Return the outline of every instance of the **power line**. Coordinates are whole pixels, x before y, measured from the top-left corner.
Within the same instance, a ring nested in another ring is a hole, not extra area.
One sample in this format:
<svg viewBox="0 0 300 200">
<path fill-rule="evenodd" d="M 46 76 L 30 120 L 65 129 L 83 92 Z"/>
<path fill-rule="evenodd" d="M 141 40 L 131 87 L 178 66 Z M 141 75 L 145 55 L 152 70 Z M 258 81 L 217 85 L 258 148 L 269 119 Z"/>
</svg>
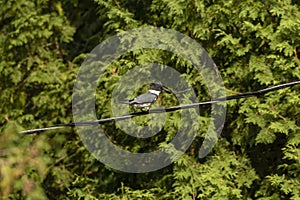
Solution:
<svg viewBox="0 0 300 200">
<path fill-rule="evenodd" d="M 167 108 L 165 109 L 154 109 L 147 111 L 138 112 L 121 116 L 115 117 L 96 120 L 94 121 L 80 122 L 64 124 L 60 124 L 48 127 L 41 128 L 21 131 L 21 133 L 31 134 L 43 131 L 63 128 L 65 127 L 86 126 L 98 124 L 102 124 L 110 122 L 123 120 L 139 116 L 158 113 L 171 112 L 179 110 L 186 109 L 195 108 L 202 105 L 212 104 L 225 101 L 236 99 L 247 98 L 247 97 L 263 95 L 272 91 L 278 90 L 283 88 L 290 87 L 295 85 L 300 84 L 300 81 L 293 81 L 295 82 L 291 82 L 283 84 L 282 84 L 268 88 L 252 92 L 243 93 L 214 99 L 210 101 L 207 101 L 189 104 L 176 106 Z"/>
</svg>

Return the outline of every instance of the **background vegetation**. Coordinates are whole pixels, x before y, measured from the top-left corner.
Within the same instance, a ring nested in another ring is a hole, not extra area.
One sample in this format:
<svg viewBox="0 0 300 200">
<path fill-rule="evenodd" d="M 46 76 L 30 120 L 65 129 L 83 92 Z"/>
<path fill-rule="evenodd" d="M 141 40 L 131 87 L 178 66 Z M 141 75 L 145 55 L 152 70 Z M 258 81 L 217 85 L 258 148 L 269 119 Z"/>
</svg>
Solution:
<svg viewBox="0 0 300 200">
<path fill-rule="evenodd" d="M 257 90 L 270 86 L 300 79 L 300 2 L 295 0 L 238 1 L 234 0 L 71 0 L 5 0 L 0 2 L 0 79 L 1 102 L 0 113 L 0 194 L 3 199 L 196 199 L 300 199 L 300 99 L 299 86 L 270 93 L 264 96 L 238 100 L 228 102 L 226 123 L 220 139 L 210 154 L 202 160 L 197 157 L 198 148 L 203 140 L 203 133 L 200 131 L 186 154 L 170 166 L 154 172 L 143 174 L 131 174 L 118 172 L 105 166 L 94 158 L 85 148 L 75 130 L 68 128 L 31 135 L 22 134 L 17 131 L 72 121 L 72 89 L 80 65 L 88 53 L 103 40 L 117 33 L 146 25 L 169 28 L 187 35 L 200 43 L 209 53 L 219 68 L 228 94 Z M 110 116 L 109 108 L 101 106 L 110 101 L 110 95 L 114 85 L 122 73 L 122 69 L 129 69 L 141 62 L 155 59 L 170 63 L 176 68 L 182 69 L 199 95 L 203 89 L 197 83 L 198 79 L 190 76 L 184 62 L 176 60 L 166 53 L 146 54 L 142 51 L 134 54 L 125 56 L 114 64 L 119 71 L 110 70 L 99 85 L 99 96 L 107 96 L 99 102 L 98 111 L 101 118 Z M 104 128 L 114 133 L 113 137 L 117 140 L 124 137 L 111 123 Z M 131 148 L 137 148 L 138 142 L 130 143 L 129 138 L 124 138 L 122 144 L 131 144 Z M 210 116 L 204 112 L 200 126 L 207 127 L 205 118 Z M 165 131 L 166 136 L 171 136 L 171 125 Z M 208 99 L 204 94 L 198 96 L 198 100 Z M 210 108 L 204 108 L 208 113 Z"/>
</svg>

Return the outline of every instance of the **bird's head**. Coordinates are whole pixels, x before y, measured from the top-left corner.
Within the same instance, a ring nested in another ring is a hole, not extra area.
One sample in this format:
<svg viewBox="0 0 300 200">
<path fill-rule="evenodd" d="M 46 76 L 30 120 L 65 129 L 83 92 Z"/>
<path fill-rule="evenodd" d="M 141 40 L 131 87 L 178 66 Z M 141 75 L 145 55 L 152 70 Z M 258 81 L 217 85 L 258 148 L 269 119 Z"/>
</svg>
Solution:
<svg viewBox="0 0 300 200">
<path fill-rule="evenodd" d="M 154 91 L 164 92 L 171 93 L 171 91 L 167 88 L 160 82 L 154 82 L 156 83 L 151 83 L 150 86 L 150 90 L 156 90 Z"/>
</svg>

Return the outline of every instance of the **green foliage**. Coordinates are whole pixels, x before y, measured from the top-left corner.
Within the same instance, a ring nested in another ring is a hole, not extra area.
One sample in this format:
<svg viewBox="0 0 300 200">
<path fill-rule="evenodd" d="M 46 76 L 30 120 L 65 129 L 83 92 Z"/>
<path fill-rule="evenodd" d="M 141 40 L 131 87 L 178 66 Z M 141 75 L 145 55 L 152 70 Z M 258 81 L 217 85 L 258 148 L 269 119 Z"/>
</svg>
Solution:
<svg viewBox="0 0 300 200">
<path fill-rule="evenodd" d="M 34 137 L 24 135 L 16 132 L 21 129 L 13 122 L 8 122 L 0 136 L 1 147 L 0 172 L 1 181 L 0 186 L 1 195 L 5 200 L 9 197 L 16 198 L 20 195 L 25 196 L 31 199 L 47 199 L 43 188 L 41 184 L 47 175 L 48 171 L 48 167 L 52 160 L 48 153 L 51 148 L 46 136 Z M 23 143 L 19 144 L 21 140 Z"/>
<path fill-rule="evenodd" d="M 230 0 L 226 1 L 188 0 L 90 0 L 86 1 L 72 0 L 63 1 L 57 0 L 7 0 L 0 5 L 0 37 L 0 89 L 1 93 L 0 122 L 0 191 L 1 199 L 258 199 L 300 199 L 300 189 L 300 103 L 299 86 L 272 92 L 262 96 L 228 102 L 226 123 L 218 143 L 207 157 L 200 160 L 197 156 L 210 122 L 210 107 L 200 107 L 201 116 L 193 121 L 200 127 L 192 144 L 186 153 L 172 165 L 158 171 L 144 174 L 130 174 L 114 171 L 98 161 L 86 150 L 75 130 L 67 128 L 44 132 L 40 135 L 21 135 L 18 131 L 72 121 L 72 92 L 79 66 L 90 51 L 103 40 L 123 31 L 148 25 L 164 27 L 179 31 L 200 43 L 209 53 L 219 68 L 228 94 L 257 90 L 277 84 L 300 79 L 299 51 L 300 47 L 300 6 L 298 2 L 289 0 L 245 1 Z M 143 49 L 127 53 L 114 61 L 100 77 L 95 98 L 98 118 L 111 117 L 111 103 L 112 93 L 125 73 L 139 65 L 155 62 L 171 66 L 182 74 L 194 88 L 198 101 L 209 99 L 209 94 L 201 76 L 197 73 L 189 61 L 167 52 L 154 49 Z M 122 132 L 116 124 L 101 125 L 111 140 L 134 152 L 152 151 L 164 146 L 174 137 L 180 125 L 180 112 L 166 114 L 167 119 L 162 131 L 149 140 L 135 140 Z M 166 107 L 179 104 L 173 95 L 163 94 L 154 106 L 162 105 Z M 133 119 L 136 124 L 151 124 L 150 117 Z M 142 87 L 135 94 L 145 91 Z M 140 69 L 145 75 L 149 71 Z M 191 131 L 195 128 L 183 127 Z"/>
</svg>

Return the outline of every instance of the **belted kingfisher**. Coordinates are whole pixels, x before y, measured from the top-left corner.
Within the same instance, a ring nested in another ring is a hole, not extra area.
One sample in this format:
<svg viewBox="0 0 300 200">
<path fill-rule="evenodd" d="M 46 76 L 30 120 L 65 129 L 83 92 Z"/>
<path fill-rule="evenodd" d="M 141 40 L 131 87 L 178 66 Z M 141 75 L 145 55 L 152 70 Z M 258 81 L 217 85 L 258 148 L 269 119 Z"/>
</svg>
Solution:
<svg viewBox="0 0 300 200">
<path fill-rule="evenodd" d="M 128 101 L 122 102 L 121 103 L 130 105 L 135 109 L 139 108 L 143 109 L 144 108 L 148 110 L 149 110 L 150 107 L 152 103 L 154 103 L 157 99 L 160 93 L 164 91 L 168 92 L 169 94 L 169 91 L 165 89 L 165 87 L 159 82 L 155 82 L 157 83 L 152 83 L 150 84 L 150 88 L 148 92 L 144 94 L 142 94 L 133 99 Z"/>
</svg>

